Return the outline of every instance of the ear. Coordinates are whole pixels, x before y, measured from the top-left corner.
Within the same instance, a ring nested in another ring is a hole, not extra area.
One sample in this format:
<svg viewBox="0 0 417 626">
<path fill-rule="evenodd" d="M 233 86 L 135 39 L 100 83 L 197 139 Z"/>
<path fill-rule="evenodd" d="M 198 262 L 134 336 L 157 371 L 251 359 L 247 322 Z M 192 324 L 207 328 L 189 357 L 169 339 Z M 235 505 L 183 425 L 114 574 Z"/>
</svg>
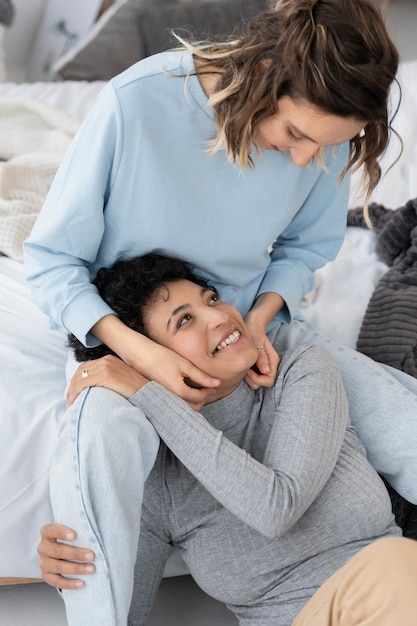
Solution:
<svg viewBox="0 0 417 626">
<path fill-rule="evenodd" d="M 266 71 L 272 65 L 273 61 L 271 58 L 264 58 L 257 63 L 255 70 L 255 77 L 259 77 L 263 75 Z"/>
</svg>

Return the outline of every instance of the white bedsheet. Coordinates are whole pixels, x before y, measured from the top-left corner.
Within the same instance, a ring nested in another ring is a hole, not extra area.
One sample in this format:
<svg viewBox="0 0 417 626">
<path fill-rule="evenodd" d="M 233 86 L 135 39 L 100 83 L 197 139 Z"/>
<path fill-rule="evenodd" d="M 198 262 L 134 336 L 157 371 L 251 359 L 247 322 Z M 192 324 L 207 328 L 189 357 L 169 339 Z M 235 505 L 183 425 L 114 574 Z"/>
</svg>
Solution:
<svg viewBox="0 0 417 626">
<path fill-rule="evenodd" d="M 0 257 L 0 455 L 1 461 L 0 484 L 0 577 L 39 577 L 36 548 L 40 525 L 52 519 L 48 495 L 48 468 L 56 437 L 56 417 L 64 408 L 64 371 L 66 359 L 65 337 L 49 329 L 45 316 L 30 302 L 21 264 L 6 257 Z M 318 272 L 318 286 L 309 305 L 301 310 L 306 319 L 322 332 L 334 339 L 354 347 L 369 296 L 386 267 L 374 254 L 374 234 L 363 230 L 350 228 L 337 259 Z M 400 159 L 384 178 L 373 199 L 395 209 L 417 194 L 417 61 L 402 64 L 399 76 L 403 89 L 403 101 L 395 125 L 404 142 L 404 150 Z M 0 83 L 0 95 L 30 97 L 58 108 L 81 120 L 86 115 L 102 87 L 102 83 L 63 82 L 24 84 Z M 394 159 L 399 147 L 399 142 L 394 140 L 383 161 L 385 170 Z M 354 175 L 352 183 L 351 207 L 360 204 L 357 192 L 359 175 Z M 182 573 L 185 569 L 180 561 L 171 559 L 167 574 Z"/>
</svg>

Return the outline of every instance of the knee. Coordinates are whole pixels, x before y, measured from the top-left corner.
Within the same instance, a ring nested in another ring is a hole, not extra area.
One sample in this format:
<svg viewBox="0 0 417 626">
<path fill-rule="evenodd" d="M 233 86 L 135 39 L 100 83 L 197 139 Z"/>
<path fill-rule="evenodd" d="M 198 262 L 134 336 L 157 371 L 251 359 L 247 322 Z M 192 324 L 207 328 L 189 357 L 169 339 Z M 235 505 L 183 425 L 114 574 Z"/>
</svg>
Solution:
<svg viewBox="0 0 417 626">
<path fill-rule="evenodd" d="M 360 558 L 364 558 L 367 563 L 370 570 L 375 574 L 375 578 L 380 581 L 390 589 L 397 588 L 404 590 L 405 585 L 417 589 L 417 541 L 402 537 L 392 537 L 375 541 L 357 555 Z"/>
<path fill-rule="evenodd" d="M 134 406 L 126 399 L 117 393 L 102 387 L 94 387 L 83 392 L 68 410 L 65 419 L 65 424 L 59 436 L 59 450 L 75 449 L 77 455 L 81 453 L 85 457 L 100 450 L 102 454 L 110 454 L 113 449 L 123 450 L 126 455 L 130 454 L 136 456 L 139 450 L 142 459 L 144 472 L 148 474 L 154 462 L 159 446 L 159 435 L 141 410 Z"/>
<path fill-rule="evenodd" d="M 390 561 L 398 559 L 400 560 L 410 551 L 414 553 L 414 550 L 417 549 L 417 542 L 413 540 L 399 536 L 394 537 L 388 537 L 377 540 L 368 545 L 363 551 L 373 555 L 374 560 L 384 561 L 389 557 Z"/>
<path fill-rule="evenodd" d="M 100 387 L 95 387 L 87 390 L 81 394 L 74 404 L 72 419 L 77 430 L 76 437 L 84 439 L 91 437 L 95 440 L 108 440 L 112 438 L 119 439 L 125 436 L 138 440 L 150 436 L 150 433 L 154 433 L 154 429 L 143 413 L 122 396 L 108 389 Z"/>
<path fill-rule="evenodd" d="M 97 435 L 102 431 L 106 432 L 108 429 L 108 424 L 119 418 L 123 408 L 128 402 L 125 398 L 108 389 L 99 387 L 85 389 L 77 398 L 74 403 L 68 410 L 68 422 L 72 421 L 77 423 L 77 428 L 86 431 L 92 430 Z"/>
</svg>

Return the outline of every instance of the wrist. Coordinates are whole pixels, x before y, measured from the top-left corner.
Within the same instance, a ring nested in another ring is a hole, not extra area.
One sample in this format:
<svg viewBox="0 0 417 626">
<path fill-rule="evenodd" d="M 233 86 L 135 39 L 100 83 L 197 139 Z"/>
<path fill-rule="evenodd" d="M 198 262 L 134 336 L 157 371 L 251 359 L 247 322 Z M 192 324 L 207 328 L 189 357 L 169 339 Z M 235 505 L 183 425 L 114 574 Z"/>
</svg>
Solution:
<svg viewBox="0 0 417 626">
<path fill-rule="evenodd" d="M 110 315 L 101 319 L 91 330 L 94 336 L 116 353 L 125 363 L 134 367 L 142 362 L 141 355 L 148 345 L 153 342 L 142 334 L 130 328 L 125 324 L 115 315 Z"/>
<path fill-rule="evenodd" d="M 248 326 L 250 326 L 253 330 L 255 327 L 258 331 L 262 330 L 264 333 L 269 324 L 275 316 L 282 308 L 286 303 L 280 295 L 272 292 L 267 292 L 259 296 L 255 302 L 252 308 L 247 315 L 245 320 Z"/>
</svg>

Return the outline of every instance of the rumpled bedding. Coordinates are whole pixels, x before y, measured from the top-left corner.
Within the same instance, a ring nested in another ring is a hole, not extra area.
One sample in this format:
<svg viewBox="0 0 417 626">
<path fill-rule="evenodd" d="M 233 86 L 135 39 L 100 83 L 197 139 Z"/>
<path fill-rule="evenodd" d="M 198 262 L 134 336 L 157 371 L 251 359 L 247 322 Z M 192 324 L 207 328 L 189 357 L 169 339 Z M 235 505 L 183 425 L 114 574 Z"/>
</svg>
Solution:
<svg viewBox="0 0 417 626">
<path fill-rule="evenodd" d="M 30 99 L 1 97 L 0 103 L 0 253 L 21 262 L 23 261 L 23 242 L 30 233 L 57 169 L 70 142 L 79 126 L 80 121 L 55 108 Z"/>
</svg>

